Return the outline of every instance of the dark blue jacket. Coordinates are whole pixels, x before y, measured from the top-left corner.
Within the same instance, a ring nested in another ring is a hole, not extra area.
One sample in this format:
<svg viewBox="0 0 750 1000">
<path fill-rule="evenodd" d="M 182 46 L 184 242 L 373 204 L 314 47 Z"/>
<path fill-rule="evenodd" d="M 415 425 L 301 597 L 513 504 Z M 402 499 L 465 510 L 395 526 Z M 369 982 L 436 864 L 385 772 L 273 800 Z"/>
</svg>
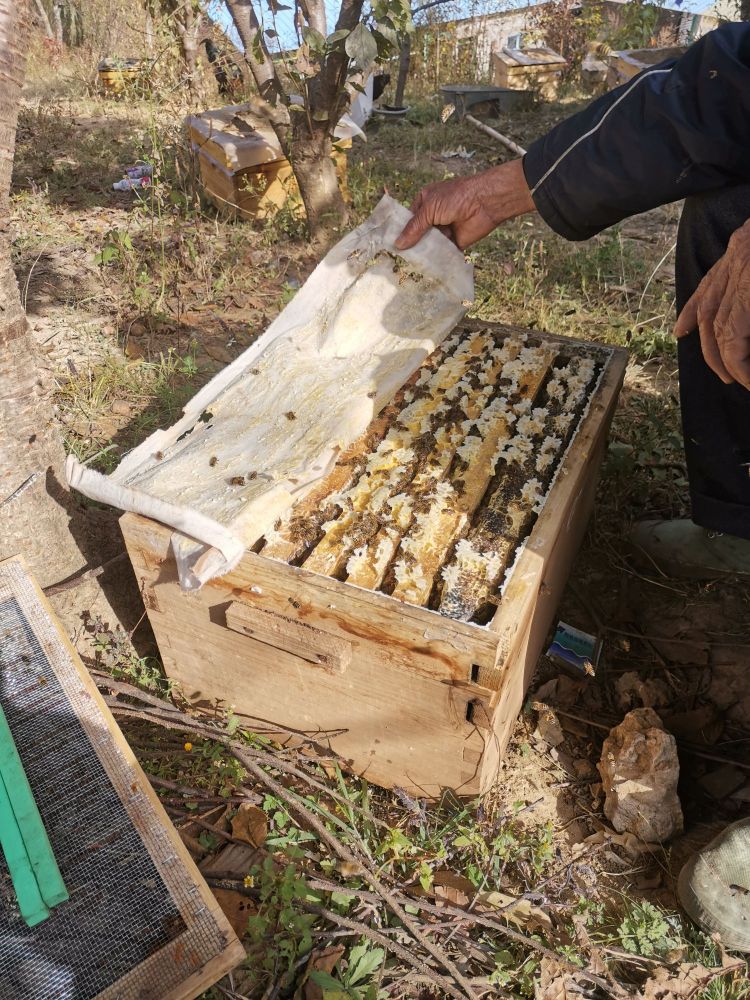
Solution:
<svg viewBox="0 0 750 1000">
<path fill-rule="evenodd" d="M 524 171 L 538 211 L 551 228 L 569 240 L 584 240 L 626 217 L 695 194 L 750 180 L 750 23 L 730 23 L 714 30 L 692 45 L 682 57 L 656 65 L 592 103 L 583 111 L 562 122 L 530 147 L 524 159 Z"/>
</svg>

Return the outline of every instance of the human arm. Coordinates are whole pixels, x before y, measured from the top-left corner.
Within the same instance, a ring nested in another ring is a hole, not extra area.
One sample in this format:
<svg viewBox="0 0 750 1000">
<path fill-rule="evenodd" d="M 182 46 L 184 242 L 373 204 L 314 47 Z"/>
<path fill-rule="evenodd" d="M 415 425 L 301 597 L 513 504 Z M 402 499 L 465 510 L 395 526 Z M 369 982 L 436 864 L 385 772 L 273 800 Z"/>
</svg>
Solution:
<svg viewBox="0 0 750 1000">
<path fill-rule="evenodd" d="M 731 23 L 706 34 L 681 57 L 655 66 L 588 105 L 585 109 L 560 123 L 532 145 L 524 158 L 477 176 L 426 187 L 412 206 L 419 220 L 407 233 L 424 232 L 423 224 L 448 226 L 463 247 L 479 239 L 520 210 L 507 214 L 489 208 L 479 213 L 474 206 L 485 198 L 482 186 L 491 174 L 496 185 L 504 167 L 516 171 L 512 190 L 521 191 L 517 174 L 523 169 L 526 192 L 520 211 L 538 210 L 545 222 L 555 231 L 569 240 L 585 240 L 627 217 L 691 195 L 750 179 L 750 23 Z M 477 196 L 467 200 L 464 196 L 474 188 Z M 414 244 L 410 238 L 399 248 Z"/>
<path fill-rule="evenodd" d="M 730 23 L 710 32 L 693 44 L 682 57 L 649 68 L 564 121 L 531 145 L 524 159 L 525 174 L 538 211 L 551 228 L 569 240 L 583 240 L 632 215 L 693 195 L 750 179 L 750 24 Z"/>
<path fill-rule="evenodd" d="M 479 241 L 503 222 L 535 208 L 520 160 L 513 160 L 474 175 L 429 185 L 420 192 L 412 206 L 413 215 L 396 244 L 397 248 L 403 250 L 415 245 L 431 226 L 441 228 L 462 250 Z"/>
<path fill-rule="evenodd" d="M 681 311 L 674 330 L 675 336 L 680 338 L 698 329 L 704 358 L 709 367 L 725 383 L 737 382 L 750 390 L 750 220 L 734 232 L 724 254 L 704 277 L 696 290 Z"/>
</svg>

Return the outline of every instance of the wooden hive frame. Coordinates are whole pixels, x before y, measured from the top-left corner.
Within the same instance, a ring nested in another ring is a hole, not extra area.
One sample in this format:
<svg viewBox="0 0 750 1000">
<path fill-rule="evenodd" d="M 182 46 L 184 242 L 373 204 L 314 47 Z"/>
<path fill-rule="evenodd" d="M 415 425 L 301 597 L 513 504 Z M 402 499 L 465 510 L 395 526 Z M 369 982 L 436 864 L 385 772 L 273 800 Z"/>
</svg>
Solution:
<svg viewBox="0 0 750 1000">
<path fill-rule="evenodd" d="M 120 523 L 168 675 L 180 684 L 183 694 L 195 704 L 225 703 L 257 728 L 273 732 L 274 724 L 329 744 L 353 769 L 379 785 L 404 787 L 414 794 L 436 796 L 446 787 L 470 796 L 492 785 L 593 506 L 597 475 L 625 368 L 626 351 L 610 349 L 598 385 L 539 516 L 518 555 L 501 600 L 488 627 L 463 621 L 328 576 L 248 550 L 235 570 L 189 595 L 180 589 L 170 545 L 170 529 L 128 513 Z M 463 328 L 523 334 L 527 331 L 492 324 L 464 323 Z M 570 339 L 539 334 L 549 348 L 571 349 Z M 603 345 L 579 344 L 601 355 Z"/>
<path fill-rule="evenodd" d="M 245 959 L 245 951 L 196 866 L 89 673 L 21 555 L 0 561 L 0 605 L 4 605 L 3 652 L 10 658 L 3 663 L 0 690 L 11 725 L 22 717 L 35 720 L 32 739 L 27 731 L 17 749 L 30 777 L 44 771 L 46 795 L 32 785 L 70 895 L 41 924 L 28 929 L 16 914 L 12 894 L 0 900 L 0 977 L 15 997 L 65 995 L 111 1000 L 158 996 L 160 1000 L 193 1000 Z M 134 954 L 117 906 L 132 907 L 134 899 L 149 904 L 148 918 L 158 930 L 154 909 L 165 896 L 174 902 L 176 927 L 145 955 Z M 101 953 L 86 951 L 93 920 L 100 940 L 112 950 L 103 967 Z M 105 910 L 116 913 L 123 940 L 119 942 L 97 919 Z M 51 941 L 68 943 L 70 964 L 55 965 L 56 950 L 48 947 Z M 147 855 L 160 880 L 132 882 L 143 870 L 143 855 Z M 100 824 L 93 834 L 82 818 L 93 804 Z M 11 965 L 20 955 L 37 971 L 31 977 Z M 110 982 L 101 989 L 90 989 L 101 973 Z M 31 655 L 12 652 L 19 640 Z M 121 871 L 111 878 L 113 855 Z M 58 773 L 60 777 L 53 796 L 49 793 Z M 75 778 L 73 790 L 69 785 L 71 773 Z"/>
</svg>

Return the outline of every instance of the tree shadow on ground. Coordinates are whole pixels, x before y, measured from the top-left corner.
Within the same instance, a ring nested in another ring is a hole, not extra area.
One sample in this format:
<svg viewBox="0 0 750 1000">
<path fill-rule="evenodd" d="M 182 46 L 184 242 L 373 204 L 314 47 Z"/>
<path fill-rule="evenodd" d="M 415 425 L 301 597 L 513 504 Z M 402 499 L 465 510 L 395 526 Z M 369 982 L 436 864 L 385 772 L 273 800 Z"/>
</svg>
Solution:
<svg viewBox="0 0 750 1000">
<path fill-rule="evenodd" d="M 128 192 L 120 193 L 112 190 L 112 184 L 123 176 L 124 170 L 144 155 L 147 123 L 143 118 L 106 115 L 75 118 L 57 112 L 53 104 L 22 108 L 19 118 L 12 184 L 12 193 L 42 191 L 51 205 L 67 207 L 72 210 L 89 209 L 95 206 L 127 208 L 133 204 L 133 195 Z"/>
</svg>

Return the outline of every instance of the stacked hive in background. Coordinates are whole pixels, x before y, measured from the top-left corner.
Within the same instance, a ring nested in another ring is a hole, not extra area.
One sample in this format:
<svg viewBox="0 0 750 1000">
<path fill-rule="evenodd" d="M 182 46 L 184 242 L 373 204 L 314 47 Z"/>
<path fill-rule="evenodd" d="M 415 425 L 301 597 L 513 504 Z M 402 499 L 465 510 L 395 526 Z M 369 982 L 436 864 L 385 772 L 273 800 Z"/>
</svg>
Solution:
<svg viewBox="0 0 750 1000">
<path fill-rule="evenodd" d="M 540 46 L 535 48 L 511 49 L 504 47 L 501 51 L 492 53 L 492 81 L 494 85 L 520 90 L 530 90 L 544 100 L 553 100 L 557 97 L 561 75 L 567 64 L 563 56 L 549 48 Z"/>
</svg>

